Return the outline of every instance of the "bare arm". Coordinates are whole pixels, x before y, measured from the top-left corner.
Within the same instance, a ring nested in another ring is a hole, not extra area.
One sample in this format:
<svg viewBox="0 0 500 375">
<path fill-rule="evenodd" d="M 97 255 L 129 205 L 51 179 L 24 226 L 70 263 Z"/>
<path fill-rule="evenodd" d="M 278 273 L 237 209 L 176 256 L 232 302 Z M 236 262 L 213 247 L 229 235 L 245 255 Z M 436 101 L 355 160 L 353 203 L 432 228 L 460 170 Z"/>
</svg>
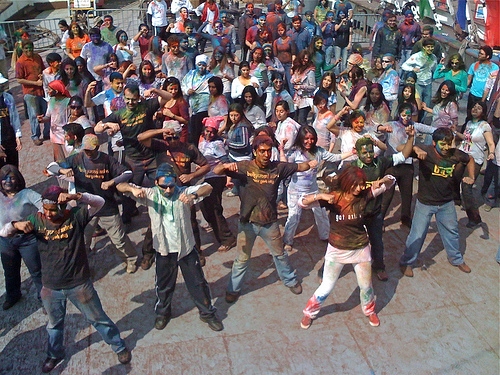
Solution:
<svg viewBox="0 0 500 375">
<path fill-rule="evenodd" d="M 306 171 L 317 166 L 318 164 L 319 163 L 315 160 L 311 160 L 311 161 L 299 163 L 297 171 L 300 172 Z"/>
<path fill-rule="evenodd" d="M 337 123 L 343 115 L 349 112 L 350 108 L 349 106 L 346 106 L 333 117 L 327 125 L 327 129 L 332 133 L 338 136 L 340 132 L 340 128 L 337 124 Z"/>
<path fill-rule="evenodd" d="M 151 129 L 139 134 L 136 139 L 145 146 L 147 147 L 151 147 L 151 139 L 158 135 L 163 134 L 164 130 L 162 129 Z"/>
</svg>

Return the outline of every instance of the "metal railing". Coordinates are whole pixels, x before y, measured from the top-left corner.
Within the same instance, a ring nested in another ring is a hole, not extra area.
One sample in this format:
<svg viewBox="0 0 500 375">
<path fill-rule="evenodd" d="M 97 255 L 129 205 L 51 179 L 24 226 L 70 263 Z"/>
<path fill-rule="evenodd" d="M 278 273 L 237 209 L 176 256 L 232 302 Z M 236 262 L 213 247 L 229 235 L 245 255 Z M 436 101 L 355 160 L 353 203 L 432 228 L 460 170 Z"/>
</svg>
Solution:
<svg viewBox="0 0 500 375">
<path fill-rule="evenodd" d="M 367 14 L 361 13 L 359 14 L 354 14 L 352 20 L 353 24 L 353 28 L 352 43 L 369 43 L 371 35 L 374 25 L 381 19 L 381 15 L 377 14 Z"/>
<path fill-rule="evenodd" d="M 25 31 L 29 33 L 30 38 L 34 43 L 36 51 L 42 51 L 54 48 L 60 41 L 60 31 L 58 25 L 59 19 L 30 19 L 32 20 L 10 21 L 5 22 L 3 26 L 8 36 L 7 49 L 11 53 L 16 42 L 20 38 L 20 34 Z M 130 39 L 137 33 L 139 25 L 146 22 L 146 8 L 131 8 L 129 9 L 106 9 L 83 12 L 75 15 L 77 21 L 86 31 L 92 27 L 99 26 L 105 15 L 109 14 L 113 16 L 114 24 L 118 30 L 122 30 L 126 31 Z M 352 43 L 368 43 L 375 23 L 380 20 L 381 16 L 377 14 L 367 14 L 362 13 L 353 15 L 353 30 Z M 171 15 L 169 21 L 175 22 Z"/>
<path fill-rule="evenodd" d="M 12 53 L 16 43 L 24 32 L 27 32 L 34 44 L 34 46 L 37 51 L 41 51 L 53 48 L 60 42 L 60 31 L 58 26 L 59 18 L 55 19 L 37 19 L 13 21 L 6 21 L 2 23 L 2 25 L 7 35 L 7 39 L 6 48 L 9 53 Z"/>
</svg>

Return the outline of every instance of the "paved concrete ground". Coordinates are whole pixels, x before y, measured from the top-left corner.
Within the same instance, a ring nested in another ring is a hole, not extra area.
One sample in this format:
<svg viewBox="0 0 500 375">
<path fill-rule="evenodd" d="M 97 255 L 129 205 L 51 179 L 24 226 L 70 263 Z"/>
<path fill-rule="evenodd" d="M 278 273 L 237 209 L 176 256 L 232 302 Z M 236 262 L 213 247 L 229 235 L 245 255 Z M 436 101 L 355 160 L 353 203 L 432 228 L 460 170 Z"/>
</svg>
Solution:
<svg viewBox="0 0 500 375">
<path fill-rule="evenodd" d="M 163 331 L 154 330 L 154 270 L 140 271 L 132 275 L 126 274 L 106 236 L 98 238 L 95 254 L 90 259 L 94 282 L 106 311 L 117 324 L 134 357 L 130 365 L 120 365 L 115 355 L 73 305 L 69 304 L 65 332 L 67 359 L 52 373 L 77 375 L 84 374 L 261 374 L 468 374 L 489 375 L 499 373 L 499 267 L 495 261 L 500 235 L 498 207 L 488 213 L 481 211 L 485 226 L 474 231 L 466 229 L 466 214 L 457 207 L 462 249 L 473 273 L 466 275 L 450 265 L 433 221 L 413 278 L 403 278 L 397 265 L 409 230 L 399 225 L 399 201 L 397 197 L 386 221 L 385 240 L 387 269 L 390 277 L 388 282 L 373 280 L 381 326 L 372 328 L 360 310 L 358 289 L 352 267 L 346 267 L 319 317 L 307 331 L 299 327 L 303 307 L 318 285 L 317 275 L 325 250 L 325 244 L 319 241 L 311 213 L 304 214 L 290 259 L 303 282 L 304 292 L 298 297 L 289 292 L 278 279 L 271 257 L 262 241 L 257 241 L 241 299 L 232 306 L 224 301 L 225 288 L 236 249 L 220 254 L 209 229 L 201 230 L 207 262 L 204 272 L 212 290 L 213 301 L 225 326 L 222 332 L 214 332 L 201 322 L 180 275 L 174 298 L 173 319 Z M 0 374 L 38 374 L 45 356 L 47 319 L 34 296 L 34 287 L 23 265 L 23 299 L 9 311 L 0 311 Z M 30 188 L 40 191 L 51 182 L 40 172 L 51 160 L 50 143 L 37 148 L 29 141 L 29 124 L 25 121 L 23 127 L 24 147 L 21 153 L 21 169 Z M 142 215 L 133 219 L 131 237 L 139 252 L 148 215 L 143 211 Z M 224 198 L 225 213 L 233 230 L 237 227 L 239 198 Z M 0 303 L 4 300 L 5 288 L 2 269 L 0 277 Z M 13 83 L 12 88 L 18 99 L 22 98 L 19 88 Z M 280 223 L 284 224 L 287 211 L 280 211 Z"/>
</svg>

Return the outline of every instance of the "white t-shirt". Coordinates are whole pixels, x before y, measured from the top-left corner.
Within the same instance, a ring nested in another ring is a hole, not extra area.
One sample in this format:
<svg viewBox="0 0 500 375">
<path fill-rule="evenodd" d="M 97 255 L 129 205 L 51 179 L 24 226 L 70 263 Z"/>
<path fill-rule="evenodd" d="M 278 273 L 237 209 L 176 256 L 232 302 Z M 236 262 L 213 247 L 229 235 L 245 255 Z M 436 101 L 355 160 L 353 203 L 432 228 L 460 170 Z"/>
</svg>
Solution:
<svg viewBox="0 0 500 375">
<path fill-rule="evenodd" d="M 147 14 L 152 15 L 152 26 L 157 27 L 163 27 L 168 25 L 167 17 L 167 10 L 168 8 L 166 2 L 162 0 L 154 0 L 148 5 Z"/>
<path fill-rule="evenodd" d="M 491 128 L 489 124 L 485 121 L 481 121 L 477 123 L 472 123 L 474 122 L 470 121 L 466 123 L 466 128 L 463 134 L 466 138 L 461 142 L 458 148 L 473 157 L 476 164 L 482 165 L 484 161 L 484 153 L 487 148 L 487 144 L 484 135 L 485 132 L 491 132 Z"/>
</svg>

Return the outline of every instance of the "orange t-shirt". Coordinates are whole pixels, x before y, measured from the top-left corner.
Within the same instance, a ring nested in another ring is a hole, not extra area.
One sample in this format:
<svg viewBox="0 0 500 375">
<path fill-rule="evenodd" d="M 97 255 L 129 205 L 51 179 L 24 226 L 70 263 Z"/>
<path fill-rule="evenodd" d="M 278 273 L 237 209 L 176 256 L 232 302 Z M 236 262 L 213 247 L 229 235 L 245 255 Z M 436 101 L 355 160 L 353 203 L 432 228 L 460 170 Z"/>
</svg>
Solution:
<svg viewBox="0 0 500 375">
<path fill-rule="evenodd" d="M 68 38 L 66 42 L 66 48 L 67 50 L 68 48 L 75 58 L 80 56 L 81 51 L 84 45 L 89 42 L 91 41 L 89 36 L 85 33 L 83 38 L 80 38 L 76 36 L 73 38 Z"/>
</svg>

